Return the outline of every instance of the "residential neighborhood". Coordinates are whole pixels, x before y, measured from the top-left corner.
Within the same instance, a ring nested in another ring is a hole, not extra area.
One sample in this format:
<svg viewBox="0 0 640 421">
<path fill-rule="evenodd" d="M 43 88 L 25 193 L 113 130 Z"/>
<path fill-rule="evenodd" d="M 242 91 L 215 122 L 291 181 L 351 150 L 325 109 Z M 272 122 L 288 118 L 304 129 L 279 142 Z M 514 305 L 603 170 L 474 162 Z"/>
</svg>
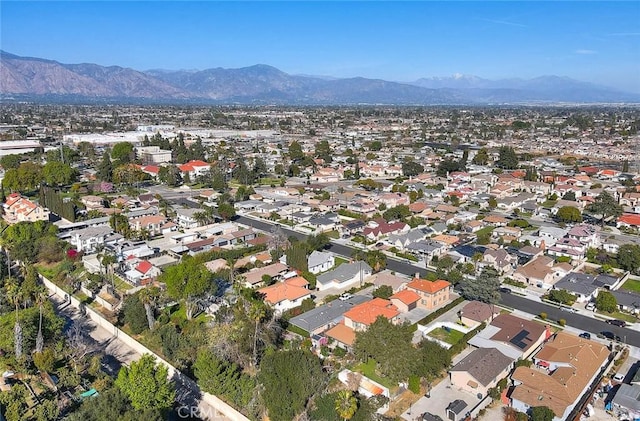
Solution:
<svg viewBox="0 0 640 421">
<path fill-rule="evenodd" d="M 89 130 L 72 114 L 35 122 L 27 119 L 29 105 L 5 108 L 13 123 L 0 125 L 0 136 L 7 140 L 23 129 L 29 141 L 42 141 L 42 149 L 24 154 L 2 154 L 3 218 L 2 247 L 8 278 L 32 276 L 51 294 L 59 290 L 63 300 L 78 300 L 78 309 L 108 323 L 192 379 L 203 391 L 222 400 L 239 419 L 259 419 L 282 410 L 289 419 L 334 419 L 320 413 L 340 390 L 348 390 L 357 401 L 361 419 L 444 420 L 519 420 L 634 419 L 640 411 L 636 379 L 640 357 L 640 143 L 637 110 L 488 109 L 434 109 L 352 108 L 324 109 L 255 108 L 183 109 L 123 107 L 115 119 L 95 105 L 84 112 L 100 129 Z M 282 372 L 268 381 L 302 390 L 320 378 L 322 386 L 286 409 L 256 402 L 268 370 L 280 370 L 287 364 L 306 364 L 307 369 L 294 366 L 286 385 Z M 0 365 L 6 372 L 22 370 L 15 355 Z M 1 317 L 20 313 L 20 297 Z M 214 366 L 229 377 L 214 377 Z"/>
</svg>

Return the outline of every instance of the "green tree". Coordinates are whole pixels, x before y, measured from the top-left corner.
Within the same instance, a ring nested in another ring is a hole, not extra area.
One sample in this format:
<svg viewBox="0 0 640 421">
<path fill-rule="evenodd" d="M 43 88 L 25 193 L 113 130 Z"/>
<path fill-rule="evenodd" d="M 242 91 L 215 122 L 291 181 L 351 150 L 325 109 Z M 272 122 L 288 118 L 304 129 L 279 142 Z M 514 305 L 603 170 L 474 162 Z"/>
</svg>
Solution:
<svg viewBox="0 0 640 421">
<path fill-rule="evenodd" d="M 5 171 L 11 169 L 17 169 L 22 161 L 23 157 L 22 155 L 15 154 L 11 154 L 9 155 L 5 155 L 1 157 L 0 158 L 0 165 Z"/>
<path fill-rule="evenodd" d="M 194 373 L 201 388 L 205 391 L 215 395 L 224 397 L 230 401 L 238 408 L 243 408 L 247 406 L 253 396 L 253 390 L 255 387 L 255 382 L 253 378 L 243 372 L 241 368 L 235 364 L 221 360 L 212 352 L 208 350 L 203 350 L 198 353 L 194 366 Z"/>
<path fill-rule="evenodd" d="M 6 171 L 2 183 L 3 187 L 10 189 L 12 191 L 24 192 L 36 190 L 40 185 L 42 181 L 42 168 L 40 165 L 29 162 L 22 162 L 17 169 L 10 169 Z"/>
<path fill-rule="evenodd" d="M 116 167 L 113 171 L 113 182 L 126 185 L 133 185 L 140 182 L 144 181 L 148 176 L 139 168 L 133 164 L 124 164 Z"/>
<path fill-rule="evenodd" d="M 412 215 L 412 213 L 407 205 L 399 205 L 392 208 L 387 209 L 383 214 L 383 218 L 387 221 L 398 220 L 403 220 L 408 217 Z"/>
<path fill-rule="evenodd" d="M 477 300 L 492 305 L 492 306 L 498 303 L 500 299 L 500 295 L 498 291 L 500 284 L 500 280 L 498 272 L 493 267 L 485 267 L 474 281 L 465 277 L 460 283 L 462 289 L 462 293 L 465 298 L 469 300 Z"/>
<path fill-rule="evenodd" d="M 262 396 L 268 410 L 269 418 L 274 421 L 289 421 L 295 419 L 305 408 L 310 398 L 316 393 L 322 390 L 325 384 L 326 376 L 322 370 L 322 363 L 316 356 L 307 351 L 299 350 L 290 350 L 288 351 L 278 351 L 265 355 L 261 363 L 258 379 L 263 388 Z"/>
<path fill-rule="evenodd" d="M 601 216 L 601 222 L 603 226 L 606 219 L 611 218 L 616 218 L 620 216 L 623 212 L 622 208 L 608 192 L 602 191 L 596 198 L 594 202 L 587 207 L 588 211 Z"/>
<path fill-rule="evenodd" d="M 512 147 L 502 146 L 499 150 L 499 158 L 495 165 L 499 168 L 506 169 L 514 169 L 518 168 L 519 161 L 517 155 Z"/>
<path fill-rule="evenodd" d="M 326 139 L 316 143 L 315 150 L 315 157 L 323 159 L 327 164 L 332 162 L 333 151 L 330 144 Z"/>
<path fill-rule="evenodd" d="M 57 226 L 45 221 L 37 221 L 35 222 L 22 222 L 9 226 L 0 240 L 0 243 L 9 249 L 11 255 L 14 259 L 29 263 L 34 263 L 37 259 L 41 246 L 48 240 L 56 240 Z"/>
<path fill-rule="evenodd" d="M 472 163 L 476 165 L 485 165 L 488 163 L 489 159 L 488 152 L 486 148 L 481 148 L 472 159 Z"/>
<path fill-rule="evenodd" d="M 287 265 L 288 265 L 302 272 L 306 272 L 308 269 L 307 250 L 307 244 L 298 242 L 291 245 L 285 252 Z"/>
<path fill-rule="evenodd" d="M 490 196 L 487 203 L 490 209 L 495 209 L 497 206 L 497 200 L 494 196 Z"/>
<path fill-rule="evenodd" d="M 387 299 L 393 295 L 393 289 L 391 286 L 387 285 L 382 285 L 375 289 L 374 289 L 372 293 L 373 297 L 384 298 L 382 299 Z"/>
<path fill-rule="evenodd" d="M 220 203 L 218 207 L 218 212 L 220 216 L 223 220 L 228 221 L 234 218 L 236 215 L 235 209 L 233 205 L 227 202 L 223 203 Z"/>
<path fill-rule="evenodd" d="M 139 420 L 152 421 L 163 421 L 165 418 L 162 411 L 156 409 L 139 411 L 132 408 L 130 403 L 125 395 L 116 387 L 114 387 L 104 390 L 100 390 L 100 394 L 89 399 L 85 399 L 77 410 L 72 413 L 66 418 L 70 421 L 110 421 L 114 420 L 125 421 L 135 421 Z"/>
<path fill-rule="evenodd" d="M 307 245 L 309 250 L 322 250 L 326 248 L 331 242 L 331 240 L 325 232 L 315 235 L 309 235 L 306 240 Z"/>
<path fill-rule="evenodd" d="M 342 390 L 338 392 L 335 402 L 335 409 L 338 415 L 345 421 L 350 420 L 355 414 L 358 408 L 357 399 L 353 396 L 353 392 L 349 390 Z"/>
<path fill-rule="evenodd" d="M 107 149 L 103 154 L 102 159 L 98 166 L 96 175 L 98 179 L 103 180 L 101 181 L 111 182 L 113 178 L 113 165 L 111 161 L 109 150 Z"/>
<path fill-rule="evenodd" d="M 600 290 L 596 298 L 596 308 L 600 311 L 604 311 L 610 313 L 615 312 L 618 308 L 617 300 L 614 295 L 610 292 L 605 290 Z"/>
<path fill-rule="evenodd" d="M 299 142 L 295 141 L 294 141 L 289 145 L 288 152 L 289 158 L 294 162 L 298 162 L 303 160 L 305 157 L 304 153 L 301 146 Z"/>
<path fill-rule="evenodd" d="M 213 281 L 213 274 L 206 269 L 204 265 L 200 263 L 196 259 L 189 257 L 185 257 L 181 263 L 170 267 L 160 276 L 159 280 L 167 285 L 167 293 L 171 298 L 184 300 L 187 319 L 191 319 L 197 310 L 199 301 L 208 293 L 214 293 L 217 289 L 216 285 Z"/>
<path fill-rule="evenodd" d="M 369 327 L 366 331 L 357 331 L 354 346 L 354 354 L 361 361 L 366 362 L 371 358 L 377 362 L 377 369 L 379 373 L 395 382 L 405 380 L 418 369 L 418 350 L 412 344 L 413 332 L 409 324 L 396 325 L 383 316 L 379 316 Z"/>
<path fill-rule="evenodd" d="M 175 399 L 175 392 L 173 383 L 168 378 L 168 370 L 166 366 L 162 365 L 156 365 L 155 357 L 149 354 L 144 354 L 139 360 L 131 363 L 130 367 L 124 366 L 119 371 L 115 384 L 131 402 L 132 406 L 137 410 L 160 409 L 164 409 L 172 407 Z"/>
<path fill-rule="evenodd" d="M 553 411 L 549 408 L 545 406 L 539 406 L 531 408 L 531 421 L 553 421 L 555 415 Z"/>
<path fill-rule="evenodd" d="M 420 164 L 412 160 L 408 160 L 402 163 L 402 172 L 405 177 L 409 177 L 416 176 L 421 173 L 424 172 L 424 167 Z"/>
<path fill-rule="evenodd" d="M 124 321 L 129 327 L 134 334 L 139 334 L 148 328 L 147 318 L 144 305 L 140 300 L 137 294 L 135 295 L 130 295 L 126 297 L 122 308 L 122 312 Z"/>
<path fill-rule="evenodd" d="M 111 154 L 111 158 L 118 163 L 116 165 L 122 165 L 130 163 L 133 159 L 133 152 L 134 146 L 129 142 L 119 142 L 112 147 Z"/>
<path fill-rule="evenodd" d="M 567 305 L 573 305 L 576 300 L 576 296 L 565 290 L 552 289 L 549 293 L 549 299 L 552 301 Z"/>
<path fill-rule="evenodd" d="M 418 349 L 419 353 L 418 366 L 415 372 L 418 375 L 429 380 L 439 377 L 443 370 L 446 370 L 451 364 L 451 353 L 438 343 L 425 339 L 420 342 Z"/>
<path fill-rule="evenodd" d="M 167 165 L 169 166 L 164 166 L 160 167 L 158 174 L 159 180 L 164 183 L 171 187 L 175 187 L 182 184 L 182 177 L 181 172 L 178 167 L 171 165 Z"/>
<path fill-rule="evenodd" d="M 620 246 L 616 256 L 616 260 L 619 266 L 624 269 L 631 272 L 636 274 L 640 273 L 640 245 L 636 244 L 625 244 Z"/>
<path fill-rule="evenodd" d="M 43 179 L 45 183 L 51 186 L 65 186 L 73 183 L 76 179 L 78 174 L 76 170 L 69 165 L 61 162 L 53 161 L 44 165 L 42 172 Z"/>
<path fill-rule="evenodd" d="M 582 215 L 580 211 L 576 207 L 570 206 L 563 206 L 556 212 L 556 217 L 559 221 L 567 223 L 580 222 L 582 221 Z"/>
</svg>

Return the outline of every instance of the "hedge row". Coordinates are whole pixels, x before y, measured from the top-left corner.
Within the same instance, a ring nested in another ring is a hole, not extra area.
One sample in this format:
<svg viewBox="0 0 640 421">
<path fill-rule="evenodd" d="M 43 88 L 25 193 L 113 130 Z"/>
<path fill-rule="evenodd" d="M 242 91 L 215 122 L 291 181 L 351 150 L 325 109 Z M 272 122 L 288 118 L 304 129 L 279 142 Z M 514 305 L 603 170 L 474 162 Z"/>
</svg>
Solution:
<svg viewBox="0 0 640 421">
<path fill-rule="evenodd" d="M 418 324 L 425 325 L 431 322 L 464 301 L 464 297 L 459 297 L 453 301 L 445 306 L 431 313 L 419 321 Z"/>
</svg>

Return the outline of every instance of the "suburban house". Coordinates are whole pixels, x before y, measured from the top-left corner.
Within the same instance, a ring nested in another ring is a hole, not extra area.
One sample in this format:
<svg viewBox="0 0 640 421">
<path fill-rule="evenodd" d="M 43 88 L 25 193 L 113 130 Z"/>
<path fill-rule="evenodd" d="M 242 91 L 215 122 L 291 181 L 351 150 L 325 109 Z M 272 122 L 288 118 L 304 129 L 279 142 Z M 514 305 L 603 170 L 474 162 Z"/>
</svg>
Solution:
<svg viewBox="0 0 640 421">
<path fill-rule="evenodd" d="M 546 343 L 542 349 L 534 356 L 535 366 L 529 367 L 522 366 L 515 369 L 511 377 L 514 387 L 509 397 L 511 401 L 511 406 L 518 411 L 526 413 L 530 408 L 540 406 L 547 406 L 555 413 L 554 421 L 566 420 L 571 411 L 607 362 L 611 353 L 605 345 L 560 331 Z"/>
<path fill-rule="evenodd" d="M 154 281 L 161 274 L 161 270 L 153 265 L 147 260 L 142 260 L 134 259 L 130 263 L 131 269 L 125 272 L 125 276 L 127 280 L 137 286 L 146 285 Z"/>
<path fill-rule="evenodd" d="M 104 246 L 108 237 L 110 237 L 113 232 L 112 228 L 106 224 L 101 226 L 92 226 L 77 230 L 71 231 L 69 237 L 65 239 L 73 245 L 77 252 L 92 253 Z"/>
<path fill-rule="evenodd" d="M 144 216 L 138 217 L 129 220 L 129 225 L 131 229 L 135 231 L 139 231 L 146 230 L 149 234 L 149 236 L 154 236 L 158 235 L 163 234 L 163 228 L 167 220 L 163 215 L 148 215 Z"/>
<path fill-rule="evenodd" d="M 347 300 L 335 300 L 323 305 L 317 307 L 309 311 L 294 317 L 289 320 L 290 324 L 306 331 L 311 335 L 319 334 L 336 325 L 344 321 L 344 314 L 353 307 L 369 300 L 368 298 L 362 295 L 354 295 Z"/>
<path fill-rule="evenodd" d="M 316 274 L 327 271 L 332 268 L 335 264 L 335 259 L 333 253 L 329 252 L 323 252 L 314 250 L 309 256 L 307 260 L 307 264 L 309 272 Z"/>
<path fill-rule="evenodd" d="M 628 214 L 624 214 L 618 218 L 616 226 L 619 228 L 623 227 L 628 228 L 640 228 L 640 214 L 632 214 L 626 213 Z"/>
<path fill-rule="evenodd" d="M 185 176 L 187 173 L 191 180 L 195 180 L 198 177 L 209 173 L 210 169 L 210 164 L 200 160 L 193 160 L 178 166 L 179 169 Z"/>
<path fill-rule="evenodd" d="M 402 222 L 396 222 L 388 223 L 383 219 L 379 219 L 371 222 L 369 224 L 363 231 L 363 235 L 364 235 L 371 240 L 376 240 L 383 236 L 391 234 L 397 234 L 409 231 L 410 228 L 409 225 Z"/>
<path fill-rule="evenodd" d="M 415 293 L 420 297 L 417 306 L 424 309 L 431 311 L 443 306 L 450 300 L 450 295 L 453 288 L 452 284 L 444 280 L 429 281 L 423 279 L 415 278 L 406 285 L 406 289 Z"/>
<path fill-rule="evenodd" d="M 414 291 L 409 289 L 405 289 L 398 292 L 389 297 L 389 299 L 398 309 L 402 313 L 406 313 L 416 308 L 421 298 L 421 296 Z"/>
<path fill-rule="evenodd" d="M 263 283 L 263 276 L 268 276 L 272 279 L 280 279 L 289 269 L 287 265 L 279 262 L 277 262 L 270 265 L 259 268 L 255 268 L 244 274 L 243 273 L 245 286 L 250 288 L 258 286 Z"/>
<path fill-rule="evenodd" d="M 513 366 L 515 360 L 512 358 L 503 354 L 497 348 L 479 348 L 474 350 L 466 357 L 456 364 L 449 372 L 451 384 L 456 387 L 477 395 L 486 396 L 489 389 L 496 386 L 501 379 L 507 377 Z"/>
<path fill-rule="evenodd" d="M 488 323 L 499 314 L 499 309 L 489 304 L 477 301 L 471 301 L 463 307 L 459 314 L 461 323 L 466 326 L 473 327 L 474 328 L 482 323 Z"/>
<path fill-rule="evenodd" d="M 196 228 L 201 225 L 194 216 L 196 214 L 203 211 L 201 209 L 193 208 L 182 208 L 180 209 L 176 209 L 176 213 L 177 223 L 181 228 L 188 229 L 192 228 Z"/>
<path fill-rule="evenodd" d="M 366 262 L 358 261 L 359 262 L 344 263 L 332 270 L 318 276 L 316 286 L 319 291 L 322 291 L 331 288 L 345 289 L 362 284 L 372 275 L 372 269 Z"/>
<path fill-rule="evenodd" d="M 390 271 L 383 271 L 378 273 L 373 276 L 373 283 L 376 288 L 380 286 L 385 285 L 391 286 L 394 293 L 403 290 L 409 281 L 407 278 L 404 278 L 391 273 Z"/>
<path fill-rule="evenodd" d="M 99 196 L 91 195 L 86 195 L 80 198 L 81 203 L 85 206 L 87 210 L 95 210 L 104 208 L 104 198 Z"/>
<path fill-rule="evenodd" d="M 308 288 L 308 283 L 303 277 L 296 276 L 260 289 L 257 291 L 264 296 L 264 301 L 272 306 L 277 314 L 281 314 L 285 311 L 300 306 L 303 300 L 311 297 L 311 292 Z"/>
<path fill-rule="evenodd" d="M 496 250 L 490 249 L 485 249 L 482 259 L 482 264 L 485 266 L 489 266 L 495 269 L 502 274 L 510 273 L 514 268 L 517 264 L 517 259 L 511 255 L 504 249 L 501 248 Z"/>
<path fill-rule="evenodd" d="M 565 290 L 576 296 L 576 302 L 588 302 L 596 298 L 600 289 L 604 289 L 611 290 L 616 288 L 623 278 L 619 278 L 610 275 L 600 274 L 596 276 L 578 272 L 570 272 L 554 285 L 554 289 Z"/>
<path fill-rule="evenodd" d="M 5 203 L 3 204 L 4 210 L 4 218 L 7 223 L 11 224 L 21 222 L 49 221 L 50 212 L 45 208 L 20 195 L 19 193 L 11 193 L 6 199 Z"/>
<path fill-rule="evenodd" d="M 546 327 L 536 322 L 524 319 L 508 314 L 500 314 L 493 319 L 484 329 L 475 336 L 469 340 L 469 344 L 477 348 L 496 348 L 503 354 L 516 360 L 528 358 L 551 334 L 550 330 Z"/>
<path fill-rule="evenodd" d="M 400 320 L 399 315 L 400 313 L 395 305 L 393 305 L 391 301 L 380 298 L 375 298 L 371 300 L 357 305 L 344 313 L 344 325 L 356 331 L 365 331 L 378 317 L 382 317 L 386 318 L 393 323 L 398 323 Z"/>
<path fill-rule="evenodd" d="M 572 270 L 572 267 L 567 263 L 556 264 L 553 258 L 546 256 L 539 256 L 526 264 L 517 268 L 514 272 L 512 276 L 514 280 L 525 283 L 529 285 L 534 285 L 540 288 L 550 288 L 560 279 Z"/>
<path fill-rule="evenodd" d="M 628 419 L 635 420 L 640 418 L 640 386 L 634 382 L 631 384 L 621 383 L 611 402 L 614 410 L 614 415 L 619 419 Z"/>
</svg>

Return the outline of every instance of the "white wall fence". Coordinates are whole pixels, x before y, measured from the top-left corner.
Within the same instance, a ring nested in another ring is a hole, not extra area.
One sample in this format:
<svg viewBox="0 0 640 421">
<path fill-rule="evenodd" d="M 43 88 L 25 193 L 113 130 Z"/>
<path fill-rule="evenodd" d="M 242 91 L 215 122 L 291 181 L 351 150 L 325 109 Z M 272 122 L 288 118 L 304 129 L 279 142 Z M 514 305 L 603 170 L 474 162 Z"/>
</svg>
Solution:
<svg viewBox="0 0 640 421">
<path fill-rule="evenodd" d="M 99 313 L 87 306 L 82 304 L 77 298 L 63 290 L 43 276 L 40 277 L 43 283 L 51 292 L 66 301 L 69 300 L 72 306 L 79 309 L 83 307 L 86 314 L 93 322 L 109 332 L 129 347 L 141 355 L 146 353 L 152 355 L 156 358 L 158 363 L 162 364 L 168 368 L 168 377 L 176 381 L 177 394 L 180 395 L 180 387 L 186 391 L 195 391 L 201 395 L 199 405 L 197 412 L 191 408 L 181 408 L 178 416 L 197 415 L 202 418 L 214 421 L 224 420 L 239 421 L 249 421 L 249 419 L 219 398 L 206 392 L 201 391 L 195 381 L 188 377 L 152 351 L 112 324 Z"/>
<path fill-rule="evenodd" d="M 452 330 L 456 330 L 465 334 L 469 332 L 473 329 L 468 327 L 451 322 L 443 321 L 445 322 L 433 322 L 426 326 L 418 325 L 417 329 L 422 332 L 422 335 L 424 338 L 437 343 L 446 349 L 452 348 L 452 344 L 446 342 L 431 336 L 427 334 L 437 328 L 447 328 Z"/>
</svg>

